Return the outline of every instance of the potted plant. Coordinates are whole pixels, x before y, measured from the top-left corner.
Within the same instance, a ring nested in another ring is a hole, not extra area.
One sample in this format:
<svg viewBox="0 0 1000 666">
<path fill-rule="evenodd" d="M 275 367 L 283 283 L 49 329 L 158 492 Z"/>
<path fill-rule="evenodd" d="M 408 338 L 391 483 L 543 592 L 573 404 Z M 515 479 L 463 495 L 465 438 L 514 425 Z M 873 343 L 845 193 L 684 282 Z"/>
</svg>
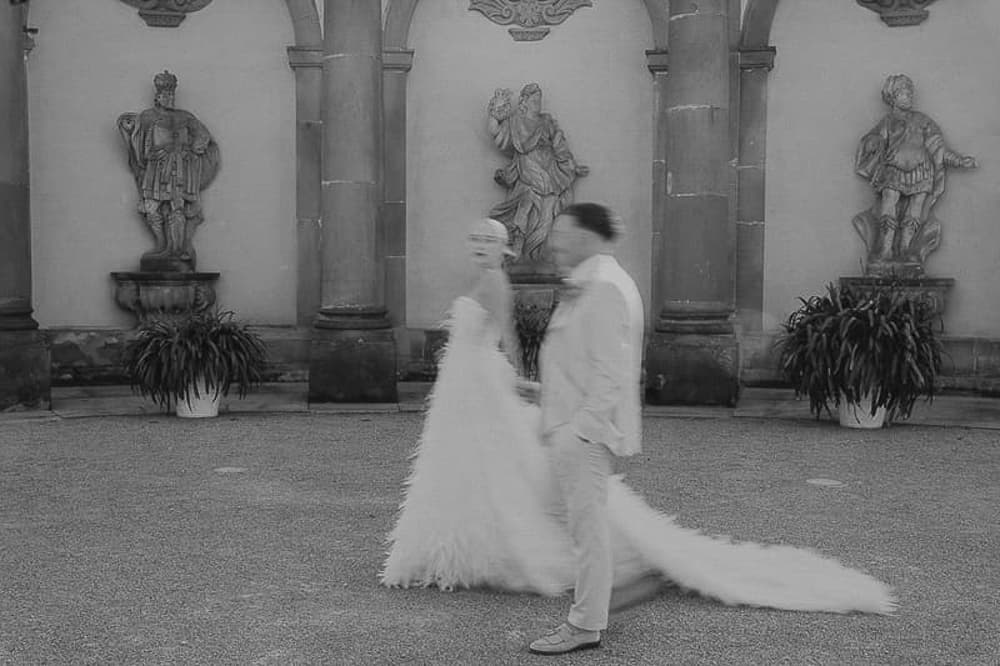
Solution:
<svg viewBox="0 0 1000 666">
<path fill-rule="evenodd" d="M 850 427 L 876 428 L 897 418 L 908 418 L 918 397 L 932 398 L 935 392 L 935 379 L 941 368 L 942 344 L 935 333 L 940 317 L 932 301 L 904 290 L 897 282 L 890 280 L 869 290 L 828 285 L 826 294 L 800 300 L 802 305 L 787 318 L 777 344 L 781 372 L 794 388 L 797 396 L 808 396 L 812 413 L 818 418 L 824 409 L 832 415 L 830 404 L 838 406 L 840 424 Z"/>
<path fill-rule="evenodd" d="M 232 312 L 213 312 L 195 313 L 175 320 L 158 320 L 142 324 L 135 339 L 129 342 L 124 352 L 123 366 L 130 378 L 132 390 L 150 398 L 164 409 L 174 406 L 178 417 L 217 417 L 221 397 L 226 396 L 234 385 L 240 398 L 261 381 L 266 364 L 266 354 L 262 340 L 245 325 L 234 320 Z"/>
</svg>

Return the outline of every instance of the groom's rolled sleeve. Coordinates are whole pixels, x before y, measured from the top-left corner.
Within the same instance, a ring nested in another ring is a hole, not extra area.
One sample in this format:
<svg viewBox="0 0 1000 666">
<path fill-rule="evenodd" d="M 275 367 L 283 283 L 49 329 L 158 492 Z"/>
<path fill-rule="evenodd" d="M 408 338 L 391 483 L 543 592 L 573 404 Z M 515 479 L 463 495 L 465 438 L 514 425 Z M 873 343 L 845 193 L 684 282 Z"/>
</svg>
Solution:
<svg viewBox="0 0 1000 666">
<path fill-rule="evenodd" d="M 587 360 L 590 365 L 583 397 L 579 407 L 572 417 L 570 425 L 578 437 L 593 442 L 609 444 L 618 440 L 622 436 L 613 423 L 614 412 L 623 396 L 630 353 L 628 334 L 629 319 L 626 301 L 620 290 L 612 283 L 598 283 L 593 286 L 594 292 L 591 302 L 593 309 L 586 321 Z"/>
</svg>

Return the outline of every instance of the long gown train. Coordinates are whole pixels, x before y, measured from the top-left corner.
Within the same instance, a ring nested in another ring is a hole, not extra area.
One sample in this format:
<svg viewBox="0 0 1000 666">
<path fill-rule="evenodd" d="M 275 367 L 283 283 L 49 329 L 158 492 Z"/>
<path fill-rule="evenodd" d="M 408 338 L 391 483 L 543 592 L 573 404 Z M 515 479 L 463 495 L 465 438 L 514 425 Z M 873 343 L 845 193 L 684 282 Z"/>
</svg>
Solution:
<svg viewBox="0 0 1000 666">
<path fill-rule="evenodd" d="M 476 300 L 462 296 L 453 303 L 449 341 L 439 369 L 397 521 L 388 538 L 389 550 L 379 578 L 382 584 L 395 587 L 436 586 L 445 590 L 478 586 L 559 596 L 572 588 L 575 576 L 574 549 L 558 509 L 556 490 L 545 449 L 537 440 L 538 409 L 521 402 L 514 389 L 515 372 L 498 348 L 499 331 Z M 889 587 L 867 575 L 807 549 L 734 542 L 677 525 L 673 518 L 652 508 L 617 475 L 609 479 L 608 510 L 613 542 L 616 586 L 649 574 L 659 574 L 680 586 L 725 603 L 804 611 L 892 613 L 897 606 Z"/>
</svg>

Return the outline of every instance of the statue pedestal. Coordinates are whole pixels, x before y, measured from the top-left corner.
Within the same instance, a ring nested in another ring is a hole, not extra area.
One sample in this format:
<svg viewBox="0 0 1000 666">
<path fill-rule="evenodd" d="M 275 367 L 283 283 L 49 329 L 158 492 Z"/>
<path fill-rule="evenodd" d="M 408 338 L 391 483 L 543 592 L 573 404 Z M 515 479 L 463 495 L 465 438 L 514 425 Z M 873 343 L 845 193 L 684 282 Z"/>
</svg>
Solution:
<svg viewBox="0 0 1000 666">
<path fill-rule="evenodd" d="M 558 302 L 558 291 L 562 284 L 562 279 L 556 275 L 552 275 L 544 273 L 518 273 L 511 271 L 509 274 L 514 293 L 515 307 L 536 306 L 551 311 Z"/>
<path fill-rule="evenodd" d="M 137 272 L 114 272 L 110 274 L 116 283 L 115 299 L 119 306 L 133 313 L 140 324 L 152 321 L 168 321 L 177 320 L 205 310 L 217 301 L 214 286 L 221 274 L 212 272 L 167 272 L 141 271 Z"/>
<path fill-rule="evenodd" d="M 944 312 L 948 293 L 953 287 L 956 281 L 952 278 L 908 277 L 900 277 L 896 275 L 870 275 L 862 277 L 841 277 L 839 281 L 841 288 L 850 287 L 866 293 L 870 293 L 893 284 L 897 286 L 910 296 L 914 298 L 926 298 L 932 302 L 937 315 L 942 316 Z"/>
<path fill-rule="evenodd" d="M 555 275 L 545 273 L 511 272 L 510 276 L 514 293 L 513 314 L 526 376 L 533 380 L 538 378 L 538 355 L 552 313 L 558 303 L 558 290 L 562 283 L 562 279 Z"/>
</svg>

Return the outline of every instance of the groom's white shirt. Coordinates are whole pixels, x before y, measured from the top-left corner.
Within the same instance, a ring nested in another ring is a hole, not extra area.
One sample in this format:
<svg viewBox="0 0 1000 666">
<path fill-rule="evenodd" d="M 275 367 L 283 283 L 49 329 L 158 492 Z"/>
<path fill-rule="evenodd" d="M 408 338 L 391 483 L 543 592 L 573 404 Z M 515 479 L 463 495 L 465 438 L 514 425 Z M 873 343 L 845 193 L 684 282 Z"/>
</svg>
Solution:
<svg viewBox="0 0 1000 666">
<path fill-rule="evenodd" d="M 642 300 L 634 281 L 611 255 L 597 254 L 583 261 L 569 274 L 568 283 L 581 286 L 579 296 L 562 301 L 551 318 L 540 355 L 541 403 L 543 436 L 547 436 L 563 426 L 569 426 L 582 439 L 603 444 L 616 456 L 631 456 L 641 451 L 641 391 L 640 382 L 643 347 L 644 317 Z"/>
</svg>

